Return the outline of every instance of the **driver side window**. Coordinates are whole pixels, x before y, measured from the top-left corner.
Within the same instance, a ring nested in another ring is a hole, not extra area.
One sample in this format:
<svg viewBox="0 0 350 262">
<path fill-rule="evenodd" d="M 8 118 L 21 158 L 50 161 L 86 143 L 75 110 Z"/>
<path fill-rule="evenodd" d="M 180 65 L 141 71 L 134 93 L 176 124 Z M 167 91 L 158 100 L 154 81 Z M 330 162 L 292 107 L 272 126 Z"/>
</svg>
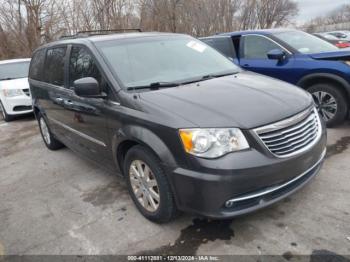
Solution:
<svg viewBox="0 0 350 262">
<path fill-rule="evenodd" d="M 281 49 L 281 47 L 275 43 L 268 39 L 264 37 L 255 35 L 248 35 L 244 37 L 243 58 L 250 59 L 268 59 L 267 54 L 270 51 L 276 49 Z"/>
<path fill-rule="evenodd" d="M 93 58 L 89 51 L 84 47 L 80 47 L 74 46 L 76 47 L 72 47 L 70 58 L 69 67 L 69 86 L 72 87 L 75 80 L 86 77 L 92 77 L 96 79 L 99 83 L 101 86 L 101 81 L 102 79 L 101 74 L 95 63 Z"/>
</svg>

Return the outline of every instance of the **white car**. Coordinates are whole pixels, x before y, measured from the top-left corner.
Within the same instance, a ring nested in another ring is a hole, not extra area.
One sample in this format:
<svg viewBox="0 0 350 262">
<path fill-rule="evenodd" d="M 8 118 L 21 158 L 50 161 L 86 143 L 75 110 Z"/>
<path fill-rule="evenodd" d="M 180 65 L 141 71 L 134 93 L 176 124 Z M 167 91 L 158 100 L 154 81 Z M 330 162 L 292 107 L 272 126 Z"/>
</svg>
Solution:
<svg viewBox="0 0 350 262">
<path fill-rule="evenodd" d="M 350 41 L 350 31 L 349 31 L 343 30 L 345 31 L 334 31 L 328 32 L 326 33 L 334 36 L 341 40 Z"/>
<path fill-rule="evenodd" d="M 0 110 L 6 122 L 11 120 L 13 116 L 23 114 L 32 113 L 32 102 L 29 88 L 28 79 L 28 74 L 30 59 L 14 59 L 12 60 L 6 60 L 0 61 Z"/>
</svg>

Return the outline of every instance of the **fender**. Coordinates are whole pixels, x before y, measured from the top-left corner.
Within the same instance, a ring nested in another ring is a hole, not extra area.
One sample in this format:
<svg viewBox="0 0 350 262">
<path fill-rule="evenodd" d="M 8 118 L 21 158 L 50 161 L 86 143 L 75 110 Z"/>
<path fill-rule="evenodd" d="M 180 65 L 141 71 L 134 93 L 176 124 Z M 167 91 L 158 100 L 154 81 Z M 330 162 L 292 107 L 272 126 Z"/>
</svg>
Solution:
<svg viewBox="0 0 350 262">
<path fill-rule="evenodd" d="M 37 99 L 33 99 L 32 102 L 33 112 L 36 119 L 38 119 L 38 113 L 40 113 L 46 117 L 45 109 L 37 102 Z"/>
<path fill-rule="evenodd" d="M 118 149 L 121 144 L 126 141 L 134 142 L 138 144 L 146 146 L 150 149 L 158 156 L 162 163 L 168 166 L 175 166 L 177 165 L 174 157 L 165 144 L 157 135 L 148 129 L 140 126 L 132 125 L 128 125 L 122 127 L 114 133 L 112 140 L 112 150 L 114 158 L 114 161 L 118 170 L 122 172 L 117 155 Z"/>
<path fill-rule="evenodd" d="M 320 79 L 320 78 L 333 80 L 333 81 L 338 83 L 342 86 L 343 86 L 347 93 L 348 97 L 350 97 L 350 83 L 348 83 L 345 79 L 340 76 L 334 74 L 326 73 L 315 73 L 304 76 L 301 80 L 298 81 L 297 86 L 299 86 L 305 88 L 308 82 L 310 81 L 312 82 L 313 80 Z"/>
<path fill-rule="evenodd" d="M 42 99 L 44 95 L 43 92 L 40 92 L 36 90 L 38 89 L 33 89 L 32 86 L 33 84 L 37 86 L 40 86 L 40 88 L 45 88 L 43 83 L 37 80 L 35 80 L 28 78 L 29 85 L 31 94 L 32 94 L 32 105 L 34 114 L 37 119 L 37 113 L 39 112 L 46 117 L 46 113 L 44 107 L 43 108 L 39 100 Z"/>
</svg>

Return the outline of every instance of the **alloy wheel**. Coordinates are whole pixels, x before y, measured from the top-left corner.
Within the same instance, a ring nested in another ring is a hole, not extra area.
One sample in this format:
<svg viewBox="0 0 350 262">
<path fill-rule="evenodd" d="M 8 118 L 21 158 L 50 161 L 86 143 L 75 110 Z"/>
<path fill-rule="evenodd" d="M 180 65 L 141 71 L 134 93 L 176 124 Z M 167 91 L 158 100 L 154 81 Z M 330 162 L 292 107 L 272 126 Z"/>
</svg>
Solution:
<svg viewBox="0 0 350 262">
<path fill-rule="evenodd" d="M 129 177 L 132 189 L 134 194 L 136 198 L 143 208 L 150 212 L 154 212 L 158 209 L 160 202 L 160 197 L 158 184 L 156 179 L 151 169 L 147 164 L 140 160 L 134 160 L 130 166 L 129 173 Z"/>
<path fill-rule="evenodd" d="M 46 144 L 50 145 L 51 141 L 50 133 L 47 125 L 43 117 L 41 117 L 40 120 L 40 128 L 44 139 L 46 143 Z"/>
<path fill-rule="evenodd" d="M 334 96 L 327 92 L 322 91 L 319 91 L 312 93 L 312 95 L 316 104 L 317 109 L 322 117 L 326 122 L 332 119 L 336 114 L 338 109 L 338 105 Z"/>
</svg>

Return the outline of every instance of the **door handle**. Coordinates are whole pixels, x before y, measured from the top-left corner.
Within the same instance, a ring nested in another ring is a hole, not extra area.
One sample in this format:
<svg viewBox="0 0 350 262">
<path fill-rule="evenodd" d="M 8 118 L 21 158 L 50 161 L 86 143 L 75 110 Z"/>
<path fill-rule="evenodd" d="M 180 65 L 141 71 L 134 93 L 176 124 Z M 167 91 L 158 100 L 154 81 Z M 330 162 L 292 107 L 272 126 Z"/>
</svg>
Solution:
<svg viewBox="0 0 350 262">
<path fill-rule="evenodd" d="M 74 105 L 74 103 L 69 100 L 65 100 L 64 103 L 67 105 Z"/>
<path fill-rule="evenodd" d="M 64 99 L 59 97 L 54 99 L 56 100 L 54 101 L 59 102 L 63 102 L 64 100 Z"/>
<path fill-rule="evenodd" d="M 245 64 L 242 66 L 246 67 L 250 67 L 250 65 L 249 64 Z"/>
<path fill-rule="evenodd" d="M 64 99 L 60 97 L 55 97 L 57 98 L 53 98 L 53 103 L 59 105 L 65 104 L 64 103 Z"/>
</svg>

